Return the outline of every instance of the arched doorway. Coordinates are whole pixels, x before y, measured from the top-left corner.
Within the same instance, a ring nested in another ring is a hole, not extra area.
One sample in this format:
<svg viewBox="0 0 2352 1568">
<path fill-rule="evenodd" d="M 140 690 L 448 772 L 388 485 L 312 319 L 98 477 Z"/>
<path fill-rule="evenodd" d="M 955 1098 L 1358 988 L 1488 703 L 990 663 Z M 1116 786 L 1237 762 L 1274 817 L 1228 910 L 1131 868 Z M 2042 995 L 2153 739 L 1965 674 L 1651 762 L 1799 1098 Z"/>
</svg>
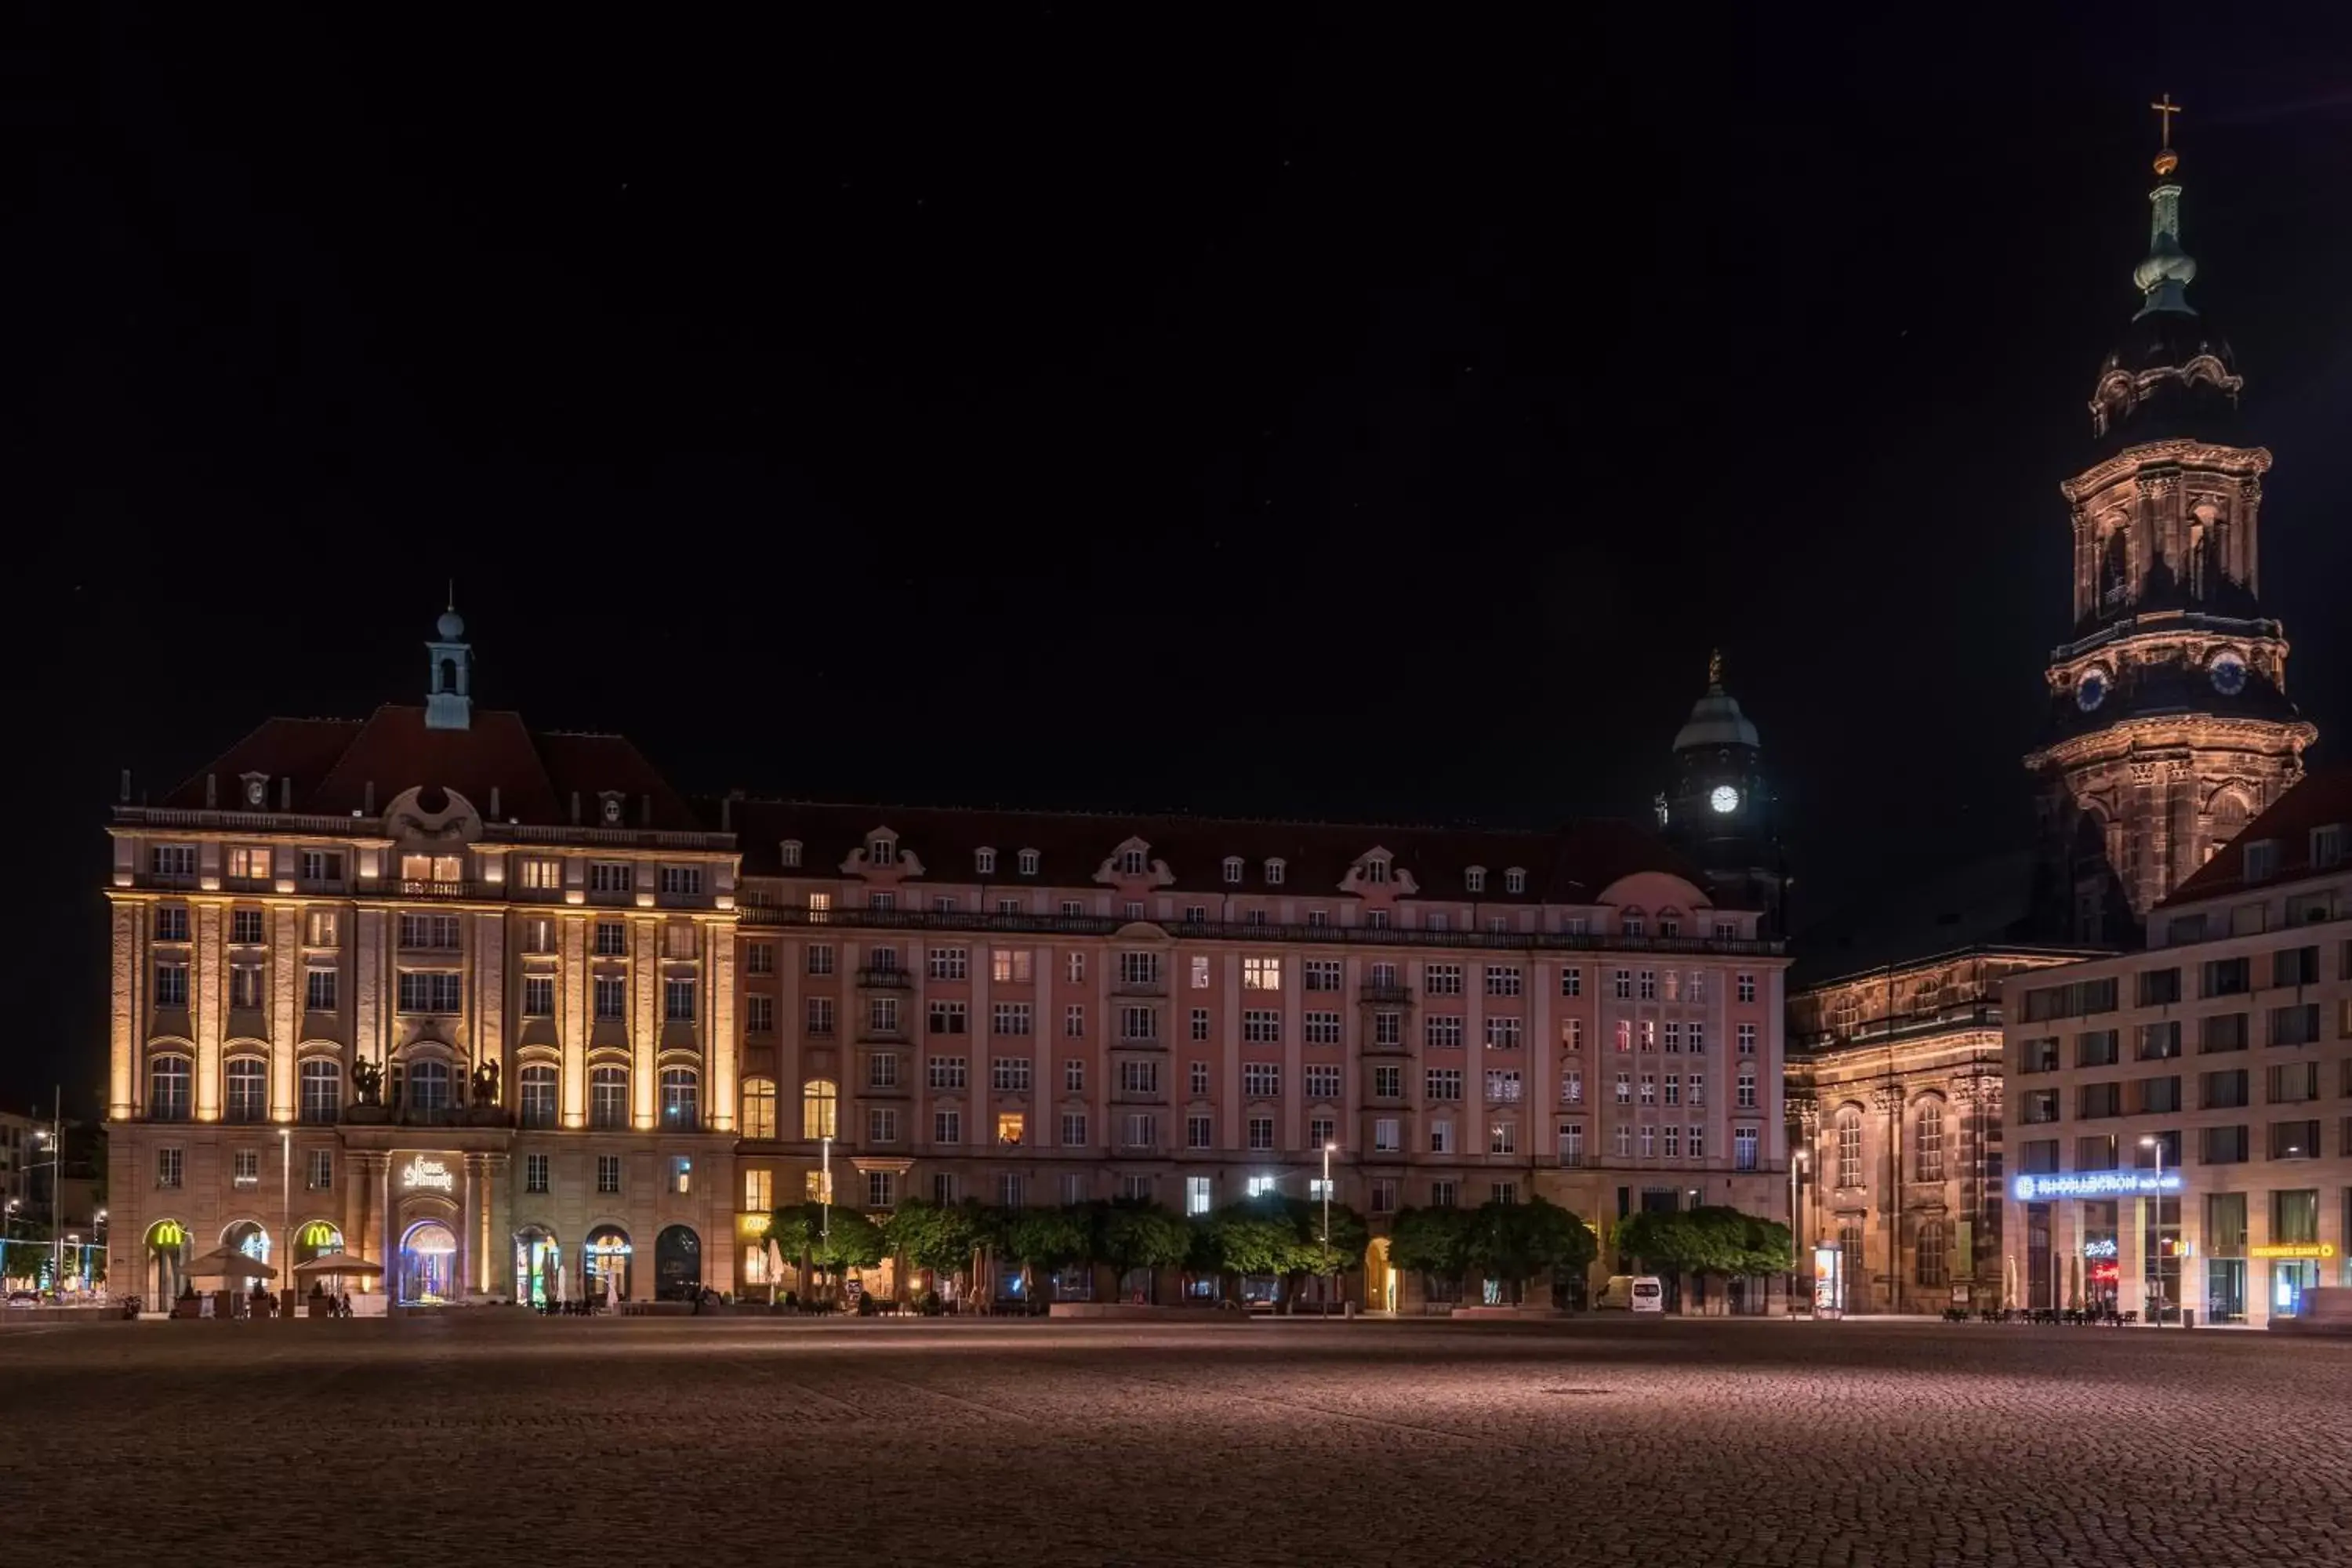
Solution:
<svg viewBox="0 0 2352 1568">
<path fill-rule="evenodd" d="M 167 1218 L 152 1224 L 146 1235 L 145 1304 L 149 1310 L 168 1310 L 188 1283 L 184 1268 L 191 1257 L 190 1237 L 184 1224 Z"/>
<path fill-rule="evenodd" d="M 457 1248 L 456 1237 L 446 1226 L 436 1220 L 423 1220 L 412 1226 L 403 1237 L 399 1263 L 399 1302 L 404 1305 L 446 1304 L 455 1299 L 455 1263 Z"/>
<path fill-rule="evenodd" d="M 223 1232 L 222 1246 L 240 1252 L 257 1262 L 267 1264 L 271 1261 L 271 1244 L 268 1230 L 257 1221 L 241 1221 L 231 1225 Z"/>
<path fill-rule="evenodd" d="M 583 1287 L 589 1300 L 603 1300 L 611 1288 L 621 1300 L 629 1299 L 634 1249 L 625 1230 L 607 1225 L 592 1231 L 583 1245 Z"/>
<path fill-rule="evenodd" d="M 536 1226 L 524 1227 L 514 1237 L 515 1301 L 538 1308 L 562 1298 L 560 1247 L 551 1232 Z"/>
<path fill-rule="evenodd" d="M 1375 1237 L 1370 1241 L 1365 1256 L 1364 1275 L 1365 1310 L 1369 1312 L 1394 1313 L 1397 1304 L 1397 1277 L 1389 1258 L 1389 1241 L 1387 1237 Z"/>
<path fill-rule="evenodd" d="M 694 1230 L 679 1224 L 664 1228 L 657 1237 L 656 1256 L 656 1298 L 662 1300 L 688 1300 L 700 1285 L 699 1238 Z"/>
<path fill-rule="evenodd" d="M 310 1221 L 299 1226 L 296 1232 L 293 1260 L 298 1268 L 320 1257 L 344 1251 L 344 1242 L 339 1227 L 328 1221 Z"/>
</svg>

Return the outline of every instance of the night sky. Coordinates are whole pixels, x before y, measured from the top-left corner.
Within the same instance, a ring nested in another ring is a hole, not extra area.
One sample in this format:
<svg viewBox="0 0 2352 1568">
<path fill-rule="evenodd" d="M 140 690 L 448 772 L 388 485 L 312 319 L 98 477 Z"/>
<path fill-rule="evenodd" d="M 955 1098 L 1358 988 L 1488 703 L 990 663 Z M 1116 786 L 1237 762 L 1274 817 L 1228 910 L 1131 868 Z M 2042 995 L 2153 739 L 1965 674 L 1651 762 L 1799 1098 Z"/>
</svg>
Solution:
<svg viewBox="0 0 2352 1568">
<path fill-rule="evenodd" d="M 49 5 L 9 61 L 19 541 L 18 823 L 32 825 L 8 932 L 21 983 L 0 1089 L 15 1104 L 58 1079 L 92 1113 L 105 1078 L 104 813 L 122 766 L 160 794 L 270 713 L 354 715 L 423 693 L 423 639 L 454 576 L 485 700 L 545 726 L 626 731 L 682 784 L 824 796 L 1523 824 L 1643 810 L 1717 643 L 1781 782 L 1801 925 L 1874 883 L 2020 837 L 2047 649 L 2069 629 L 2064 477 L 2087 463 L 2092 374 L 2136 307 L 2157 93 L 2178 98 L 2191 297 L 2236 343 L 2253 433 L 2278 455 L 2264 508 L 2264 598 L 2294 637 L 2293 693 L 2327 737 L 2352 726 L 2352 635 L 2329 618 L 2352 549 L 2352 13 L 2340 6 L 2052 6 L 1722 20 L 1660 5 L 1531 33 L 1460 10 L 1024 8 L 789 7 L 719 26 L 683 11 L 427 12 Z"/>
</svg>

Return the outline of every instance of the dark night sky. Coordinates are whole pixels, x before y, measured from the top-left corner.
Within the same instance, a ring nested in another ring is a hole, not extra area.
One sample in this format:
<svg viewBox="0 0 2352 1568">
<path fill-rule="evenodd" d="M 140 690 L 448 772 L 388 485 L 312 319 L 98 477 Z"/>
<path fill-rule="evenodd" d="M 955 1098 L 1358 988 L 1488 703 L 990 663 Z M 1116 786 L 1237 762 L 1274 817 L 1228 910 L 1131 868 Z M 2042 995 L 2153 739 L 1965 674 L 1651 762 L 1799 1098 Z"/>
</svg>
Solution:
<svg viewBox="0 0 2352 1568">
<path fill-rule="evenodd" d="M 37 824 L 8 918 L 19 1001 L 0 1084 L 12 1102 L 61 1077 L 89 1110 L 105 1072 L 101 817 L 121 765 L 160 791 L 271 712 L 353 714 L 422 692 L 421 637 L 454 575 L 488 700 L 547 726 L 624 730 L 685 784 L 876 798 L 1529 822 L 1642 809 L 1717 642 L 1782 780 L 1803 905 L 1815 913 L 1885 876 L 2016 837 L 2046 648 L 2066 633 L 2064 477 L 2086 461 L 2091 375 L 2135 307 L 2156 93 L 2179 98 L 2193 297 L 2237 344 L 2255 434 L 2279 455 L 2268 492 L 2265 597 L 2294 637 L 2294 693 L 2326 732 L 2352 722 L 2352 637 L 2329 619 L 2352 493 L 2352 14 L 2338 6 L 1943 8 L 1908 19 L 1777 6 L 1753 23 L 1649 6 L 1541 34 L 1452 11 L 1006 7 L 931 23 L 917 8 L 783 7 L 779 23 L 696 23 L 685 13 L 426 14 L 52 4 L 9 54 L 17 459 L 20 821 Z"/>
</svg>

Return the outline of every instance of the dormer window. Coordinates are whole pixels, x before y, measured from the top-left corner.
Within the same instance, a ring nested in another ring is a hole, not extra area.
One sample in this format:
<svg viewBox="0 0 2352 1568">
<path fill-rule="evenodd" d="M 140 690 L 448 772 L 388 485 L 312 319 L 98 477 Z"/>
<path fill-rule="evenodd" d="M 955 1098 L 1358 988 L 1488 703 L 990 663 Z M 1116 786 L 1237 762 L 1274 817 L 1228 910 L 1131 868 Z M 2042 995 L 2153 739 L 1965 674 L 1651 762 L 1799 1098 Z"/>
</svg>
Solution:
<svg viewBox="0 0 2352 1568">
<path fill-rule="evenodd" d="M 2277 841 L 2265 839 L 2246 844 L 2243 850 L 2243 879 L 2250 883 L 2267 880 L 2277 872 Z"/>
<path fill-rule="evenodd" d="M 974 855 L 976 874 L 983 876 L 993 876 L 996 870 L 996 851 L 992 847 L 982 847 L 975 850 Z"/>
<path fill-rule="evenodd" d="M 1267 886 L 1280 886 L 1284 881 L 1286 864 L 1282 858 L 1275 858 L 1264 861 L 1264 879 Z"/>
<path fill-rule="evenodd" d="M 1126 876 L 1140 876 L 1145 874 L 1147 869 L 1147 853 L 1142 847 L 1129 847 L 1119 851 L 1115 864 L 1118 874 Z"/>
<path fill-rule="evenodd" d="M 1466 890 L 1472 893 L 1481 893 L 1485 890 L 1486 872 L 1485 868 L 1475 866 L 1465 869 L 1465 883 Z"/>
<path fill-rule="evenodd" d="M 1244 861 L 1241 857 L 1226 857 L 1223 863 L 1223 875 L 1224 882 L 1230 885 L 1238 885 L 1243 882 Z"/>
<path fill-rule="evenodd" d="M 1390 880 L 1390 865 L 1386 858 L 1375 857 L 1363 861 L 1360 868 L 1361 879 L 1367 883 L 1384 884 Z"/>
<path fill-rule="evenodd" d="M 1033 848 L 1024 848 L 1017 853 L 1017 868 L 1021 876 L 1035 876 L 1039 871 L 1040 852 Z"/>
<path fill-rule="evenodd" d="M 780 843 L 780 864 L 786 868 L 797 868 L 803 864 L 803 846 L 801 841 L 788 839 Z"/>
<path fill-rule="evenodd" d="M 1527 873 L 1523 868 L 1512 867 L 1505 870 L 1505 887 L 1507 893 L 1521 894 L 1526 891 Z"/>
<path fill-rule="evenodd" d="M 888 867 L 897 864 L 896 840 L 887 837 L 877 836 L 868 839 L 867 857 L 869 864 L 876 867 Z"/>
<path fill-rule="evenodd" d="M 2328 825 L 2313 829 L 2310 837 L 2310 860 L 2315 870 L 2333 868 L 2342 862 L 2344 850 L 2344 827 L 2340 825 Z"/>
</svg>

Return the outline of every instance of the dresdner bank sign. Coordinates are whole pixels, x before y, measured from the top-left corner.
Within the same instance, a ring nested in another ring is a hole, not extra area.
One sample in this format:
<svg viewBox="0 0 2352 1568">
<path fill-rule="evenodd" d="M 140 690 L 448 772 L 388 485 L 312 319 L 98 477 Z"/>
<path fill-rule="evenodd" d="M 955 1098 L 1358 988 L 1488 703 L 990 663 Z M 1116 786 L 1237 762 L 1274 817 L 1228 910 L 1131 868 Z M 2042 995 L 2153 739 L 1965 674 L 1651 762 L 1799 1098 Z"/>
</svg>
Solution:
<svg viewBox="0 0 2352 1568">
<path fill-rule="evenodd" d="M 2167 1172 L 2160 1175 L 2152 1172 L 2114 1171 L 2074 1173 L 2019 1174 L 2012 1181 L 2012 1196 L 2019 1202 L 2041 1202 L 2057 1199 L 2099 1199 L 2179 1193 L 2183 1184 L 2179 1172 Z"/>
</svg>

